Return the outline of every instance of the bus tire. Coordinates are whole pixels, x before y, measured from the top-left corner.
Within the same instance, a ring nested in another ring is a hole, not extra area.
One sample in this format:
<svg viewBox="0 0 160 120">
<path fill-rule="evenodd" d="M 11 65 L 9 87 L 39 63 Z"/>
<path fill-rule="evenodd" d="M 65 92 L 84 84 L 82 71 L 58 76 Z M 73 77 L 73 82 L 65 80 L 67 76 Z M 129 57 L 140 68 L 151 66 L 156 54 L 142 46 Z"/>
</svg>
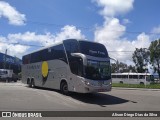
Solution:
<svg viewBox="0 0 160 120">
<path fill-rule="evenodd" d="M 17 79 L 12 80 L 15 82 L 17 82 Z"/>
<path fill-rule="evenodd" d="M 32 86 L 31 80 L 28 78 L 27 81 L 28 86 L 31 88 Z"/>
<path fill-rule="evenodd" d="M 140 85 L 144 85 L 144 82 L 140 82 Z"/>
<path fill-rule="evenodd" d="M 123 81 L 120 81 L 120 84 L 123 84 Z"/>
<path fill-rule="evenodd" d="M 31 82 L 31 88 L 34 88 L 35 86 L 34 78 L 33 80 L 32 78 L 30 84 Z"/>
<path fill-rule="evenodd" d="M 68 87 L 68 85 L 66 81 L 62 81 L 60 87 L 60 91 L 61 89 L 62 94 L 67 95 L 69 94 Z"/>
</svg>

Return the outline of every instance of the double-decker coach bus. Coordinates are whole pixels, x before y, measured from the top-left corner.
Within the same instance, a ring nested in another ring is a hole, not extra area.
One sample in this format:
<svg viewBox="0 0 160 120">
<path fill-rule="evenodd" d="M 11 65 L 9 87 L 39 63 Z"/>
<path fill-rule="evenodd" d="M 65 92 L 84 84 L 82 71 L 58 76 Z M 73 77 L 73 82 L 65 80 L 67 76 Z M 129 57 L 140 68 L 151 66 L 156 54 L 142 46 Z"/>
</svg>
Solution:
<svg viewBox="0 0 160 120">
<path fill-rule="evenodd" d="M 142 84 L 147 85 L 153 82 L 154 82 L 154 76 L 149 73 L 112 73 L 112 81 L 113 83 L 117 83 L 132 84 Z"/>
<path fill-rule="evenodd" d="M 61 90 L 63 94 L 67 94 L 69 91 L 83 93 L 97 92 L 101 92 L 110 91 L 112 82 L 111 81 L 111 74 L 110 59 L 108 55 L 108 53 L 104 45 L 97 43 L 84 40 L 71 39 L 67 39 L 59 43 L 39 50 L 26 55 L 22 58 L 23 62 L 22 67 L 22 82 L 27 84 L 31 87 L 37 86 L 40 87 L 51 88 Z"/>
</svg>

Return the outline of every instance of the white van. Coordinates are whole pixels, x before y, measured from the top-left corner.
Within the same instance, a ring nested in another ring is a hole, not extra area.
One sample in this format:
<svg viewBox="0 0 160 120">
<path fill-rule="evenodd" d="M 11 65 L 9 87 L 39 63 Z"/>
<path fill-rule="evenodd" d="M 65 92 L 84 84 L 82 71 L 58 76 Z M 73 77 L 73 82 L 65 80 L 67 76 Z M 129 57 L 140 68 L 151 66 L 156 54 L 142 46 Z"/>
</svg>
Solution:
<svg viewBox="0 0 160 120">
<path fill-rule="evenodd" d="M 4 81 L 8 82 L 12 81 L 16 82 L 17 80 L 18 79 L 14 79 L 13 76 L 13 70 L 7 69 L 0 69 L 0 81 Z"/>
</svg>

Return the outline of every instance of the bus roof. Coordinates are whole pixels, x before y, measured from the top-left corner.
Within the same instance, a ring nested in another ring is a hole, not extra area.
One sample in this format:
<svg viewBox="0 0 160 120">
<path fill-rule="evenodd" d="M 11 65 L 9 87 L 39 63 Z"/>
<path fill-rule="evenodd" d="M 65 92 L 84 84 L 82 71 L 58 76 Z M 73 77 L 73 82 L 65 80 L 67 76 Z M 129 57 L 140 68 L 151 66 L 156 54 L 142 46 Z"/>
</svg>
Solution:
<svg viewBox="0 0 160 120">
<path fill-rule="evenodd" d="M 94 43 L 98 43 L 97 42 L 86 40 L 88 39 L 77 39 L 71 38 L 73 39 L 66 39 L 61 41 L 47 46 L 34 51 L 24 55 L 22 56 L 25 56 L 39 51 L 52 47 L 63 43 L 63 41 L 68 40 L 73 40 L 82 41 Z M 101 44 L 100 42 L 99 44 Z"/>
<path fill-rule="evenodd" d="M 112 75 L 152 75 L 149 73 L 112 73 Z"/>
</svg>

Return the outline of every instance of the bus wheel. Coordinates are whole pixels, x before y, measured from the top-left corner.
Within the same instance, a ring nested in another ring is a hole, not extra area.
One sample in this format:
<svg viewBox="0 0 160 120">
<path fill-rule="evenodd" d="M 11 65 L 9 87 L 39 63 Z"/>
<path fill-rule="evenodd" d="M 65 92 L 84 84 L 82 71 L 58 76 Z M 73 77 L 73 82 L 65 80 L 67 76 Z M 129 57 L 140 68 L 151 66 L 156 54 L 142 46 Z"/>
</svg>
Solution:
<svg viewBox="0 0 160 120">
<path fill-rule="evenodd" d="M 68 86 L 66 82 L 62 82 L 61 85 L 61 90 L 62 94 L 67 95 L 68 95 L 69 91 L 68 90 Z"/>
<path fill-rule="evenodd" d="M 123 84 L 123 81 L 120 81 L 120 84 Z"/>
<path fill-rule="evenodd" d="M 29 81 L 28 85 L 31 89 L 32 85 L 32 83 L 33 82 Z"/>
<path fill-rule="evenodd" d="M 15 82 L 17 82 L 17 79 L 12 80 Z"/>
<path fill-rule="evenodd" d="M 35 86 L 34 79 L 32 79 L 30 83 L 32 88 L 36 87 Z"/>
<path fill-rule="evenodd" d="M 140 85 L 144 85 L 144 83 L 142 82 L 140 82 Z"/>
</svg>

